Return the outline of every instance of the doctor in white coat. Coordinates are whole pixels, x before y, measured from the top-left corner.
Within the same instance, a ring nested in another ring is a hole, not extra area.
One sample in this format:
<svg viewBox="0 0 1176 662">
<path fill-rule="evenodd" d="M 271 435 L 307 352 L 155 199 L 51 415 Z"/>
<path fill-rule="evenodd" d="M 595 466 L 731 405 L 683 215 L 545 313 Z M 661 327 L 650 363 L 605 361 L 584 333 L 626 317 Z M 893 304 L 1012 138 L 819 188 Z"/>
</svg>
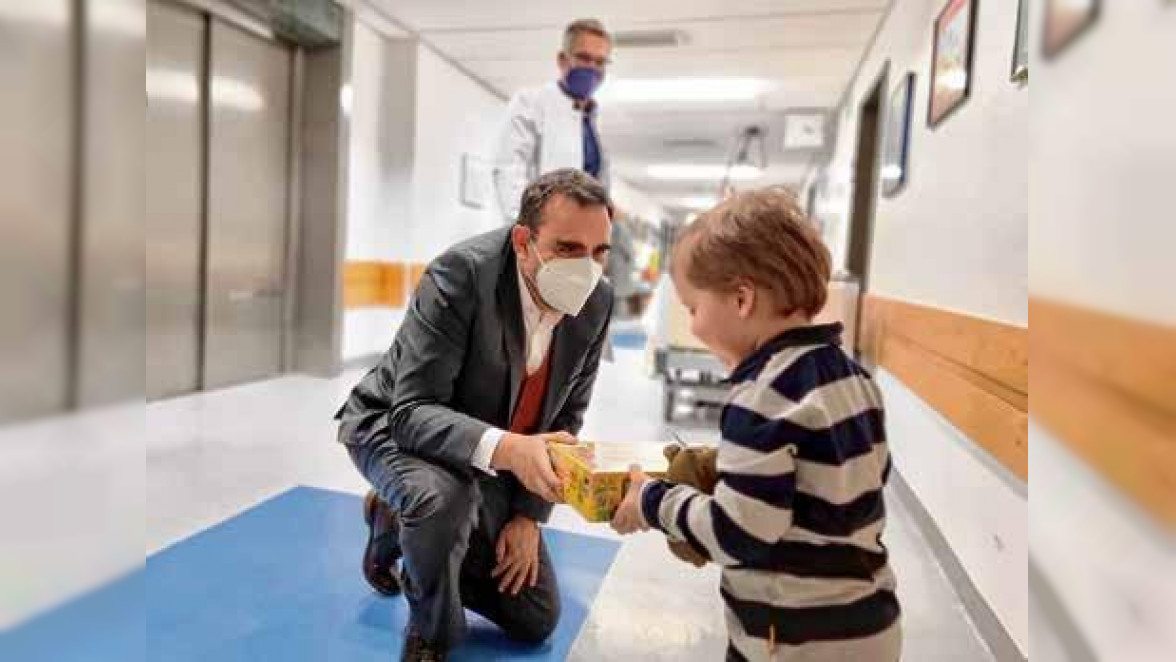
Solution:
<svg viewBox="0 0 1176 662">
<path fill-rule="evenodd" d="M 509 104 L 507 121 L 498 142 L 493 174 L 496 193 L 507 223 L 513 224 L 517 218 L 521 194 L 528 184 L 544 173 L 566 167 L 581 169 L 597 178 L 607 188 L 609 184 L 608 160 L 596 126 L 596 103 L 592 97 L 603 81 L 611 52 L 611 38 L 601 23 L 593 19 L 581 19 L 569 24 L 565 30 L 562 49 L 558 55 L 560 79 L 541 86 L 522 90 L 515 94 Z"/>
</svg>

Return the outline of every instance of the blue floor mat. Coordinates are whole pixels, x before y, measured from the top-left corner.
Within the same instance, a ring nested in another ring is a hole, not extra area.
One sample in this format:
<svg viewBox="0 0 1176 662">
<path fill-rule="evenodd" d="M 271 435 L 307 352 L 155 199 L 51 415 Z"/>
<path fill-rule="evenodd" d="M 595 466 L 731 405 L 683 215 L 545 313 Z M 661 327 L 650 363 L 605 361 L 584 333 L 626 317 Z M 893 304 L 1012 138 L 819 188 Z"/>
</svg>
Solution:
<svg viewBox="0 0 1176 662">
<path fill-rule="evenodd" d="M 145 574 L 139 571 L 91 592 L 11 630 L 0 630 L 0 660 L 18 662 L 88 662 L 114 660 L 121 662 L 142 662 L 146 660 L 144 618 Z"/>
<path fill-rule="evenodd" d="M 311 488 L 295 488 L 150 557 L 145 568 L 14 629 L 0 632 L 0 660 L 70 662 L 78 661 L 255 662 L 387 661 L 399 659 L 408 612 L 405 599 L 375 596 L 358 571 L 366 534 L 359 497 Z M 614 541 L 545 529 L 543 534 L 559 580 L 562 602 L 561 622 L 552 637 L 541 647 L 523 646 L 506 640 L 494 625 L 467 611 L 470 632 L 466 643 L 449 657 L 456 662 L 494 660 L 564 660 L 620 545 Z"/>
<path fill-rule="evenodd" d="M 273 660 L 287 662 L 332 660 L 388 662 L 399 658 L 408 611 L 404 598 L 381 598 L 372 592 L 359 573 L 359 561 L 366 538 L 359 497 L 310 488 L 296 488 L 153 556 L 147 563 L 147 659 L 176 662 L 216 660 L 220 662 Z M 563 660 L 576 637 L 619 545 L 613 541 L 544 529 L 544 535 L 559 579 L 563 603 L 561 621 L 554 635 L 541 647 L 526 647 L 507 641 L 496 627 L 469 611 L 470 635 L 465 645 L 453 652 L 451 660 Z"/>
<path fill-rule="evenodd" d="M 615 347 L 625 349 L 643 349 L 647 342 L 647 338 L 645 334 L 641 332 L 616 332 L 611 335 L 611 339 Z"/>
</svg>

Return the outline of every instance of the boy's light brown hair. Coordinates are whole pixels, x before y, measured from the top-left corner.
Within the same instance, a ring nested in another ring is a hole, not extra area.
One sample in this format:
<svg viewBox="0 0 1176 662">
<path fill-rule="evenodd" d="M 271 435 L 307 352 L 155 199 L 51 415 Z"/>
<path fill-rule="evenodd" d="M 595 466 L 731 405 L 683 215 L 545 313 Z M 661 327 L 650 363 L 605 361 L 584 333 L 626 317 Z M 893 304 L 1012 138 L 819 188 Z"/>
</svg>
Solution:
<svg viewBox="0 0 1176 662">
<path fill-rule="evenodd" d="M 674 266 L 695 288 L 725 293 L 734 291 L 743 280 L 770 293 L 771 302 L 780 314 L 787 315 L 800 311 L 810 318 L 820 313 L 827 299 L 827 288 L 831 273 L 831 256 L 814 227 L 800 207 L 794 194 L 784 188 L 771 187 L 736 194 L 700 216 L 681 234 L 674 252 Z"/>
</svg>

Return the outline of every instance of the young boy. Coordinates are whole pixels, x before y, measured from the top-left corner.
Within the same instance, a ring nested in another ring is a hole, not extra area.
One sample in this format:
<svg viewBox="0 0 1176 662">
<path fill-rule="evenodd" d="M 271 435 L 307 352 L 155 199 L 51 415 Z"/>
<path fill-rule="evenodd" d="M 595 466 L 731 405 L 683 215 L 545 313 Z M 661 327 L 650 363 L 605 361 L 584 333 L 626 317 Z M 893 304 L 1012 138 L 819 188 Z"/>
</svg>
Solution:
<svg viewBox="0 0 1176 662">
<path fill-rule="evenodd" d="M 721 593 L 727 607 L 728 660 L 894 662 L 899 660 L 901 641 L 895 582 L 881 538 L 885 517 L 882 491 L 890 468 L 880 393 L 868 374 L 840 348 L 841 324 L 813 325 L 812 320 L 825 304 L 831 257 L 789 192 L 768 188 L 737 195 L 704 214 L 685 230 L 672 255 L 672 277 L 679 296 L 691 314 L 691 329 L 729 368 L 732 393 L 721 413 L 717 460 L 718 482 L 711 496 L 692 487 L 648 479 L 637 466 L 630 469 L 631 486 L 612 522 L 620 534 L 654 527 L 722 566 Z"/>
</svg>

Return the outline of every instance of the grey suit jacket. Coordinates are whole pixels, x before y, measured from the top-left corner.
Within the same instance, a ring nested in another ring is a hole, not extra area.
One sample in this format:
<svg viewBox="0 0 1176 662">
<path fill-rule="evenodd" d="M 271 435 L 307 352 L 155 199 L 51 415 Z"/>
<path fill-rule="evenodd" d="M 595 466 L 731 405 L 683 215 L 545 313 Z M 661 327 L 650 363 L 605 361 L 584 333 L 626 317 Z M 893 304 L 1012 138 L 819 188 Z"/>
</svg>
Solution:
<svg viewBox="0 0 1176 662">
<path fill-rule="evenodd" d="M 510 228 L 502 228 L 467 240 L 438 257 L 428 266 L 394 341 L 377 366 L 360 381 L 335 417 L 341 421 L 338 438 L 343 444 L 395 444 L 400 451 L 416 455 L 473 479 L 482 473 L 471 466 L 472 454 L 488 426 L 508 429 L 525 373 L 525 335 L 514 251 L 510 243 Z M 606 341 L 613 302 L 611 286 L 602 280 L 577 318 L 566 317 L 557 325 L 552 342 L 549 384 L 542 410 L 540 430 L 579 433 L 594 384 L 603 347 Z M 552 505 L 526 490 L 511 474 L 502 471 L 496 479 L 508 482 L 514 511 L 545 523 Z"/>
</svg>

